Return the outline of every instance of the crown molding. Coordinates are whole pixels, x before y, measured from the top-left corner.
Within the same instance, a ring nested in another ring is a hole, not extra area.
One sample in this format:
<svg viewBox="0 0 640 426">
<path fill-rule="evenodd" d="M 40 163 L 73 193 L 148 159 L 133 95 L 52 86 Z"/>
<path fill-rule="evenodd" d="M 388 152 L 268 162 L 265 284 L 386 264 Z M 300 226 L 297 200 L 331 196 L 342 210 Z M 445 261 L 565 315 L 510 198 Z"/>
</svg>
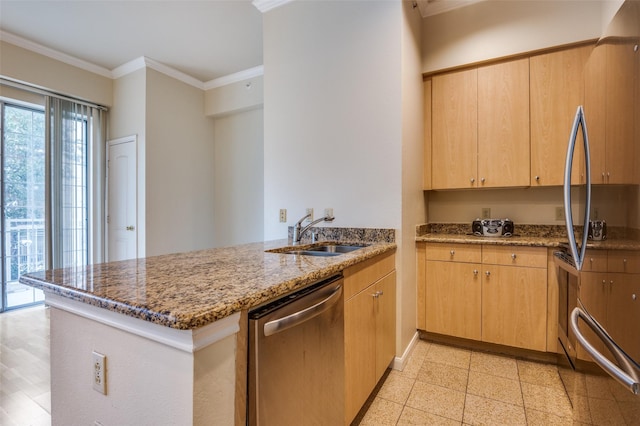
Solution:
<svg viewBox="0 0 640 426">
<path fill-rule="evenodd" d="M 0 40 L 17 46 L 25 49 L 76 67 L 105 77 L 112 78 L 111 71 L 107 69 L 72 56 L 52 49 L 10 33 L 0 30 Z"/>
<path fill-rule="evenodd" d="M 252 3 L 261 13 L 265 13 L 271 10 L 284 5 L 295 0 L 253 0 Z"/>
<path fill-rule="evenodd" d="M 263 76 L 264 72 L 264 66 L 260 65 L 249 69 L 238 72 L 225 76 L 214 79 L 209 81 L 204 84 L 204 89 L 209 90 L 235 83 L 245 80 L 258 77 Z"/>
<path fill-rule="evenodd" d="M 204 83 L 201 81 L 182 72 L 147 57 L 142 56 L 124 64 L 111 71 L 112 78 L 116 79 L 143 68 L 150 68 L 178 80 L 197 88 L 204 90 Z"/>
</svg>

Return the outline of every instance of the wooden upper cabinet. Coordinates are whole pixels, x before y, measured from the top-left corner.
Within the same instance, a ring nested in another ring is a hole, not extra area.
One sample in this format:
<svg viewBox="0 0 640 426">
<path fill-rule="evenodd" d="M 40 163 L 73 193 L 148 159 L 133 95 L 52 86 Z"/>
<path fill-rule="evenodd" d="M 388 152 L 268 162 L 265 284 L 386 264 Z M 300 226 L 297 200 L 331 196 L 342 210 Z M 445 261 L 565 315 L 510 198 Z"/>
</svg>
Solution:
<svg viewBox="0 0 640 426">
<path fill-rule="evenodd" d="M 424 95 L 424 151 L 423 182 L 423 189 L 428 190 L 432 189 L 431 149 L 432 147 L 432 83 L 431 79 L 423 81 Z"/>
<path fill-rule="evenodd" d="M 634 90 L 638 82 L 638 52 L 634 50 L 634 44 L 626 43 L 602 43 L 595 48 L 585 68 L 585 114 L 589 138 L 591 158 L 591 183 L 596 184 L 629 184 L 638 183 L 637 172 L 634 168 L 636 152 L 633 142 L 636 130 L 634 123 L 637 105 Z"/>
<path fill-rule="evenodd" d="M 593 49 L 592 44 L 533 56 L 530 59 L 530 99 L 531 131 L 531 186 L 562 185 L 564 180 L 564 170 L 567 146 L 577 107 L 584 104 L 584 67 Z M 572 167 L 572 183 L 579 184 L 582 180 L 580 175 L 584 173 L 583 156 L 574 156 L 574 163 Z M 590 135 L 592 129 L 588 125 Z"/>
<path fill-rule="evenodd" d="M 434 76 L 432 80 L 432 189 L 463 188 L 471 188 L 476 187 L 477 167 L 477 92 L 478 88 L 477 79 L 477 69 L 473 69 L 460 71 Z"/>
<path fill-rule="evenodd" d="M 530 186 L 529 92 L 529 59 L 525 58 L 478 68 L 478 177 L 478 187 L 486 187 Z"/>
</svg>

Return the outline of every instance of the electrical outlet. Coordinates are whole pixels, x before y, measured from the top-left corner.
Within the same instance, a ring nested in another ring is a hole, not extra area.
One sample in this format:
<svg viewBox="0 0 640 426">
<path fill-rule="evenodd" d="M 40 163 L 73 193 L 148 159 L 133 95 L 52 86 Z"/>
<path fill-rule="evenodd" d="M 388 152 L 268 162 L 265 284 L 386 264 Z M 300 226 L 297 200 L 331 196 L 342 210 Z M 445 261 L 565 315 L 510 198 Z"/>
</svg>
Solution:
<svg viewBox="0 0 640 426">
<path fill-rule="evenodd" d="M 305 222 L 312 222 L 314 219 L 313 212 L 313 208 L 307 208 L 306 210 L 306 214 L 310 214 L 311 215 L 307 218 Z"/>
<path fill-rule="evenodd" d="M 559 206 L 555 208 L 555 220 L 558 221 L 563 221 L 565 220 L 564 209 L 562 206 Z"/>
<path fill-rule="evenodd" d="M 333 208 L 325 208 L 324 211 L 324 217 L 334 217 L 333 214 Z"/>
<path fill-rule="evenodd" d="M 105 395 L 107 394 L 106 387 L 106 356 L 97 352 L 93 351 L 92 353 L 93 385 L 93 389 Z"/>
<path fill-rule="evenodd" d="M 286 223 L 287 219 L 287 210 L 285 209 L 280 209 L 279 214 L 279 222 L 282 223 Z"/>
<path fill-rule="evenodd" d="M 489 208 L 482 208 L 481 213 L 482 220 L 483 219 L 490 219 L 491 217 L 491 209 Z"/>
</svg>

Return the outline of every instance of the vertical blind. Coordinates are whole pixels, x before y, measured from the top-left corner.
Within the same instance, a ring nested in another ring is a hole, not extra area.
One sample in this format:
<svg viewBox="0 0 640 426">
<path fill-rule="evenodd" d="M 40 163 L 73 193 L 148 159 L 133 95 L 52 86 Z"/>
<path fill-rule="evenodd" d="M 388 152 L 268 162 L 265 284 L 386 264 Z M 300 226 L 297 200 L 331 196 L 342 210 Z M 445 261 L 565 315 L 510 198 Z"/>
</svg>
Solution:
<svg viewBox="0 0 640 426">
<path fill-rule="evenodd" d="M 105 114 L 104 109 L 51 96 L 46 97 L 47 126 L 46 134 L 47 180 L 47 194 L 46 234 L 48 238 L 48 247 L 47 268 L 58 268 L 82 265 L 102 261 L 103 222 L 104 174 Z"/>
</svg>

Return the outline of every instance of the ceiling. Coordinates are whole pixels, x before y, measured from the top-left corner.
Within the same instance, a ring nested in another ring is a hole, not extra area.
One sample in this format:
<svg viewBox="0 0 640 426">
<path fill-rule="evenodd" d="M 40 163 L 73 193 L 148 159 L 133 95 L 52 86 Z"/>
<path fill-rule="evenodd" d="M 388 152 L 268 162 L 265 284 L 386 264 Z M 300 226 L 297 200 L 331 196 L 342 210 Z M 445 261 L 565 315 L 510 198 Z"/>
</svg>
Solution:
<svg viewBox="0 0 640 426">
<path fill-rule="evenodd" d="M 204 83 L 220 77 L 226 76 L 262 65 L 262 13 L 248 0 L 149 0 L 143 1 L 111 0 L 0 0 L 0 36 L 16 36 L 27 41 L 90 63 L 111 71 L 142 56 L 181 72 Z"/>
<path fill-rule="evenodd" d="M 38 51 L 66 55 L 97 67 L 107 76 L 117 68 L 143 57 L 178 71 L 203 83 L 255 68 L 263 64 L 262 39 L 262 12 L 292 0 L 0 0 L 0 39 Z M 430 16 L 482 0 L 413 0 L 423 17 Z"/>
</svg>

